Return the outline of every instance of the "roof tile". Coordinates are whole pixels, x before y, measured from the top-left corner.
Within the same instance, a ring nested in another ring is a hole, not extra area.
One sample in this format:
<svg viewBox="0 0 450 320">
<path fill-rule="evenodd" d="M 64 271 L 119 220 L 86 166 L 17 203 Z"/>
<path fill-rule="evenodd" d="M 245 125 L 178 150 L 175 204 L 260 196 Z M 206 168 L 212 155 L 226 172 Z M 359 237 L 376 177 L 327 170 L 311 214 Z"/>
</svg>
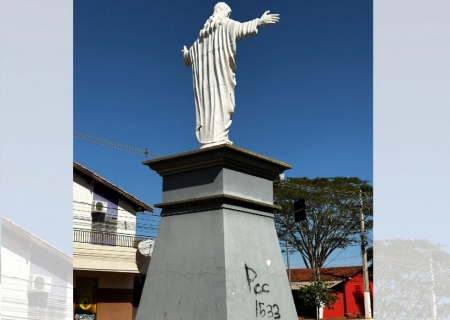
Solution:
<svg viewBox="0 0 450 320">
<path fill-rule="evenodd" d="M 362 266 L 351 266 L 349 267 L 343 267 L 321 268 L 320 271 L 320 279 L 327 281 L 334 281 L 345 280 L 349 278 L 362 271 Z M 291 281 L 295 282 L 314 281 L 314 275 L 312 269 L 291 269 Z"/>
</svg>

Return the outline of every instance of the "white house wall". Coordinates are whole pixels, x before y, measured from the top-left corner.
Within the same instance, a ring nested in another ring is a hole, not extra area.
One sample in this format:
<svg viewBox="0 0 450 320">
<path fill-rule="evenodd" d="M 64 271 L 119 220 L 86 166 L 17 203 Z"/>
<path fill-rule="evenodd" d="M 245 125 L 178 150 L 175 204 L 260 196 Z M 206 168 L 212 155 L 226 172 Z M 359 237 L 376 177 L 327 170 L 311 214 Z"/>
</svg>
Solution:
<svg viewBox="0 0 450 320">
<path fill-rule="evenodd" d="M 29 319 L 29 312 L 33 297 L 29 293 L 28 287 L 30 274 L 37 274 L 50 277 L 52 282 L 47 298 L 48 306 L 49 306 L 57 300 L 59 311 L 65 312 L 65 316 L 58 317 L 62 320 L 67 320 L 72 319 L 72 306 L 73 294 L 72 279 L 73 277 L 72 264 L 69 257 L 60 258 L 61 253 L 54 253 L 55 249 L 40 240 L 35 238 L 24 231 L 17 232 L 17 230 L 8 228 L 2 226 L 2 241 L 1 245 L 2 265 L 1 273 L 2 291 L 1 299 L 2 311 L 2 319 L 6 320 L 15 319 Z M 56 311 L 52 307 L 47 307 L 46 314 L 53 319 L 50 315 Z M 2 225 L 9 222 L 2 221 Z"/>
<path fill-rule="evenodd" d="M 2 309 L 2 319 L 27 319 L 28 303 L 27 288 L 30 271 L 30 251 L 29 247 L 23 247 L 20 242 L 12 239 L 6 235 L 6 232 L 2 232 L 2 244 L 1 253 L 2 263 L 2 273 L 1 277 L 2 287 L 1 301 Z"/>
<path fill-rule="evenodd" d="M 73 201 L 74 199 L 73 207 L 73 225 L 75 229 L 80 229 L 91 230 L 91 223 L 92 219 L 91 214 L 91 210 L 93 199 L 93 184 L 89 184 L 86 179 L 74 173 L 73 190 Z"/>
<path fill-rule="evenodd" d="M 73 291 L 74 287 L 73 283 L 72 283 L 68 283 L 67 288 L 67 306 L 66 308 L 67 320 L 72 319 L 73 311 Z M 72 279 L 72 282 L 73 282 L 73 270 L 72 268 L 72 272 L 70 275 Z"/>
<path fill-rule="evenodd" d="M 118 222 L 117 232 L 122 234 L 135 235 L 136 233 L 136 214 L 134 210 L 133 206 L 119 198 Z"/>
<path fill-rule="evenodd" d="M 74 173 L 73 191 L 74 193 L 73 198 L 74 202 L 73 207 L 73 215 L 74 219 L 73 221 L 74 229 L 78 229 L 91 230 L 92 221 L 91 210 L 92 204 L 94 197 L 94 184 L 89 184 L 86 179 Z M 117 221 L 117 233 L 131 235 L 135 236 L 136 224 L 136 214 L 132 205 L 119 198 L 118 200 Z"/>
</svg>

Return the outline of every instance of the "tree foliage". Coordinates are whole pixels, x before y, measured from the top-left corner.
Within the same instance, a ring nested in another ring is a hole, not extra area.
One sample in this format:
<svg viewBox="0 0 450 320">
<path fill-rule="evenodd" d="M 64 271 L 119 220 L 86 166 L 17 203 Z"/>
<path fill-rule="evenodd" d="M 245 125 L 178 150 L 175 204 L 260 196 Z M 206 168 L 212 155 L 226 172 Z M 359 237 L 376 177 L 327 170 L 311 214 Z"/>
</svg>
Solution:
<svg viewBox="0 0 450 320">
<path fill-rule="evenodd" d="M 335 291 L 323 280 L 319 280 L 314 283 L 308 286 L 301 287 L 298 291 L 298 295 L 301 301 L 307 306 L 316 307 L 320 307 L 322 306 L 330 310 L 331 310 L 334 303 L 339 299 L 334 295 Z"/>
<path fill-rule="evenodd" d="M 313 268 L 317 270 L 323 266 L 327 258 L 337 249 L 343 249 L 353 244 L 360 244 L 360 200 L 359 189 L 363 191 L 363 211 L 365 218 L 365 230 L 372 230 L 372 206 L 373 188 L 365 181 L 355 178 L 335 177 L 333 178 L 318 178 L 314 179 L 304 178 L 289 178 L 284 182 L 276 184 L 274 190 L 274 203 L 282 208 L 275 215 L 275 221 L 280 241 L 287 241 L 288 245 L 299 252 L 307 268 Z M 294 201 L 305 198 L 307 221 L 294 223 Z"/>
<path fill-rule="evenodd" d="M 431 243 L 427 240 L 394 239 L 374 241 L 374 271 L 376 279 L 374 283 L 374 306 L 374 319 L 430 319 L 432 315 L 432 308 L 431 299 L 434 293 L 437 319 L 448 319 L 450 312 L 450 253 L 444 250 L 445 246 Z"/>
</svg>

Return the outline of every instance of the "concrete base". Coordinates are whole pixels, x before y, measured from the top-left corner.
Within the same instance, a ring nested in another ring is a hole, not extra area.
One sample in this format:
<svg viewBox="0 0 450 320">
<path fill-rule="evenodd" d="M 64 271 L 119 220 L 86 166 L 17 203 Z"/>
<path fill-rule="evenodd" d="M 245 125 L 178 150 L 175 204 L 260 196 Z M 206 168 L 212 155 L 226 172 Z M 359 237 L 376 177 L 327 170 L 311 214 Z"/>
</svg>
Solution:
<svg viewBox="0 0 450 320">
<path fill-rule="evenodd" d="M 204 320 L 208 319 L 221 320 L 229 319 L 237 320 L 267 318 L 296 320 L 297 316 L 271 213 L 276 208 L 272 203 L 272 180 L 291 166 L 230 146 L 218 146 L 180 155 L 144 162 L 163 176 L 163 203 L 158 205 L 163 211 L 155 245 L 136 320 Z"/>
</svg>

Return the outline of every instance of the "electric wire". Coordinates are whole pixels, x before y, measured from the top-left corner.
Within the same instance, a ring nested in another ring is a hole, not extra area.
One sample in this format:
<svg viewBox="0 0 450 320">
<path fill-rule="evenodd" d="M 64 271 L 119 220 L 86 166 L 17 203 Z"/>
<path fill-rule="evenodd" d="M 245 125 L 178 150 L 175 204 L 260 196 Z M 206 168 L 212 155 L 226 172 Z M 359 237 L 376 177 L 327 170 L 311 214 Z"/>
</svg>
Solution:
<svg viewBox="0 0 450 320">
<path fill-rule="evenodd" d="M 1 180 L 7 182 L 14 184 L 32 189 L 54 195 L 65 198 L 73 198 L 72 191 L 40 182 L 38 181 L 5 172 L 1 172 Z"/>
<path fill-rule="evenodd" d="M 148 150 L 147 148 L 141 149 L 110 141 L 96 137 L 83 133 L 74 131 L 73 136 L 74 138 L 82 141 L 87 142 L 101 146 L 136 155 L 139 155 L 148 158 L 156 158 L 163 157 L 163 155 L 158 154 L 154 152 Z"/>
</svg>

